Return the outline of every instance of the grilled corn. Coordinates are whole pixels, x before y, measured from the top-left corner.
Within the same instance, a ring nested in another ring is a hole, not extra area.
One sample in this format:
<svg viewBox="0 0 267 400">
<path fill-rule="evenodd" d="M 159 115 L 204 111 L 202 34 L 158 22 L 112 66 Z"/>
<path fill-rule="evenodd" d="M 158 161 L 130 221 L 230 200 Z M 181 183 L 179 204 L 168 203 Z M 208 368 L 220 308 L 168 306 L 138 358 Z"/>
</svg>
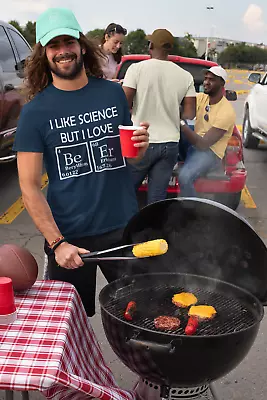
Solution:
<svg viewBox="0 0 267 400">
<path fill-rule="evenodd" d="M 152 256 L 156 256 L 165 254 L 168 250 L 168 244 L 165 240 L 161 239 L 156 239 L 158 240 L 154 240 L 135 245 L 132 251 L 134 256 L 138 258 L 148 257 Z"/>
</svg>

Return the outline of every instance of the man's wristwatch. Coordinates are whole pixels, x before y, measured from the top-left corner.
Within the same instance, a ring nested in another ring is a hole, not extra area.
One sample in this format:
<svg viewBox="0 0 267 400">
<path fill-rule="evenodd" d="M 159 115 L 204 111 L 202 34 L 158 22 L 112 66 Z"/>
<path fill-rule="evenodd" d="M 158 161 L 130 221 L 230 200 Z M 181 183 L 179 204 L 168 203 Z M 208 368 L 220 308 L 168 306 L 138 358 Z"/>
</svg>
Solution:
<svg viewBox="0 0 267 400">
<path fill-rule="evenodd" d="M 180 121 L 180 124 L 182 127 L 186 125 L 186 123 L 182 118 Z"/>
</svg>

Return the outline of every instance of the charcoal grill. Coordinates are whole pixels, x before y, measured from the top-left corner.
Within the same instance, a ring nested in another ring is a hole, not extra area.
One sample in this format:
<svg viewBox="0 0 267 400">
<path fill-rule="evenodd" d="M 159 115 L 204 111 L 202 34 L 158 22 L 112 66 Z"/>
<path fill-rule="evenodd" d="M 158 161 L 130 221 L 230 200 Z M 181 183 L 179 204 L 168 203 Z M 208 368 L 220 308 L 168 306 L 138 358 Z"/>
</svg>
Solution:
<svg viewBox="0 0 267 400">
<path fill-rule="evenodd" d="M 100 294 L 101 315 L 104 328 L 109 343 L 122 362 L 140 377 L 136 390 L 138 400 L 175 399 L 218 399 L 213 382 L 224 376 L 237 366 L 248 353 L 256 338 L 264 313 L 263 306 L 266 302 L 267 254 L 266 247 L 250 226 L 234 212 L 216 203 L 189 199 L 175 199 L 153 204 L 142 210 L 128 225 L 125 231 L 125 241 L 129 243 L 132 239 L 163 237 L 169 244 L 169 251 L 163 256 L 147 260 L 125 266 L 125 276 L 103 288 Z M 198 304 L 214 305 L 218 313 L 212 321 L 200 323 L 194 336 L 186 336 L 184 332 L 188 317 L 186 311 L 177 308 L 171 301 L 173 294 L 185 291 L 194 293 L 198 299 Z M 177 316 L 181 321 L 180 327 L 175 331 L 159 331 L 154 326 L 154 318 L 160 315 Z M 129 301 L 136 301 L 137 310 L 133 320 L 129 322 L 124 319 L 124 312 Z M 226 237 L 224 246 L 215 241 L 212 231 L 216 227 L 216 238 Z M 190 242 L 189 229 L 194 232 L 191 247 L 191 253 L 186 256 Z M 201 232 L 201 223 L 204 231 L 199 244 L 196 238 Z M 228 236 L 226 227 L 229 223 L 230 229 Z M 240 239 L 244 239 L 245 250 Z M 169 221 L 166 227 L 164 220 Z M 227 259 L 224 263 L 224 254 Z M 253 248 L 248 247 L 249 242 Z M 167 213 L 171 210 L 171 216 Z"/>
</svg>

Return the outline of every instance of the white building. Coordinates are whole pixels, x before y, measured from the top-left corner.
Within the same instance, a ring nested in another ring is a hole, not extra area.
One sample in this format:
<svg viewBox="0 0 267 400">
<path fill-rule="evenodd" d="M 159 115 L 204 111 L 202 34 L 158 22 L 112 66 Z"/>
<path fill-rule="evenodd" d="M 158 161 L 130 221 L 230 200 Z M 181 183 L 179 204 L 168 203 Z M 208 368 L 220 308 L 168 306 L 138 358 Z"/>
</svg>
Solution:
<svg viewBox="0 0 267 400">
<path fill-rule="evenodd" d="M 242 41 L 220 38 L 216 37 L 212 37 L 210 38 L 209 39 L 209 46 L 208 44 L 209 49 L 213 54 L 214 55 L 219 54 L 224 50 L 225 50 L 228 45 L 232 44 L 236 44 L 243 43 Z M 196 46 L 197 53 L 199 57 L 201 57 L 205 54 L 206 48 L 207 38 L 205 37 L 193 37 L 195 48 Z M 251 46 L 255 46 L 267 49 L 267 46 L 263 44 L 252 43 L 246 42 L 247 45 Z"/>
</svg>

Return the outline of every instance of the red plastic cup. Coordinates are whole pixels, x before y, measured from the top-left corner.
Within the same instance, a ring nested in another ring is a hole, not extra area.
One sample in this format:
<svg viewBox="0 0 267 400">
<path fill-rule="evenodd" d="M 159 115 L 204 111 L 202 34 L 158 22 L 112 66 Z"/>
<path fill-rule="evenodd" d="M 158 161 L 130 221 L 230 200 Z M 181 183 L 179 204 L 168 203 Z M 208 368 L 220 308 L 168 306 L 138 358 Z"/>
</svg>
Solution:
<svg viewBox="0 0 267 400">
<path fill-rule="evenodd" d="M 13 287 L 11 278 L 6 277 L 0 277 L 0 316 L 3 316 L 15 313 L 16 311 L 14 295 Z"/>
<path fill-rule="evenodd" d="M 120 136 L 120 140 L 122 156 L 128 158 L 133 158 L 137 157 L 139 152 L 139 148 L 133 145 L 137 142 L 130 139 L 133 137 L 133 132 L 137 130 L 143 129 L 142 127 L 138 126 L 124 126 L 120 125 L 119 128 Z"/>
</svg>

